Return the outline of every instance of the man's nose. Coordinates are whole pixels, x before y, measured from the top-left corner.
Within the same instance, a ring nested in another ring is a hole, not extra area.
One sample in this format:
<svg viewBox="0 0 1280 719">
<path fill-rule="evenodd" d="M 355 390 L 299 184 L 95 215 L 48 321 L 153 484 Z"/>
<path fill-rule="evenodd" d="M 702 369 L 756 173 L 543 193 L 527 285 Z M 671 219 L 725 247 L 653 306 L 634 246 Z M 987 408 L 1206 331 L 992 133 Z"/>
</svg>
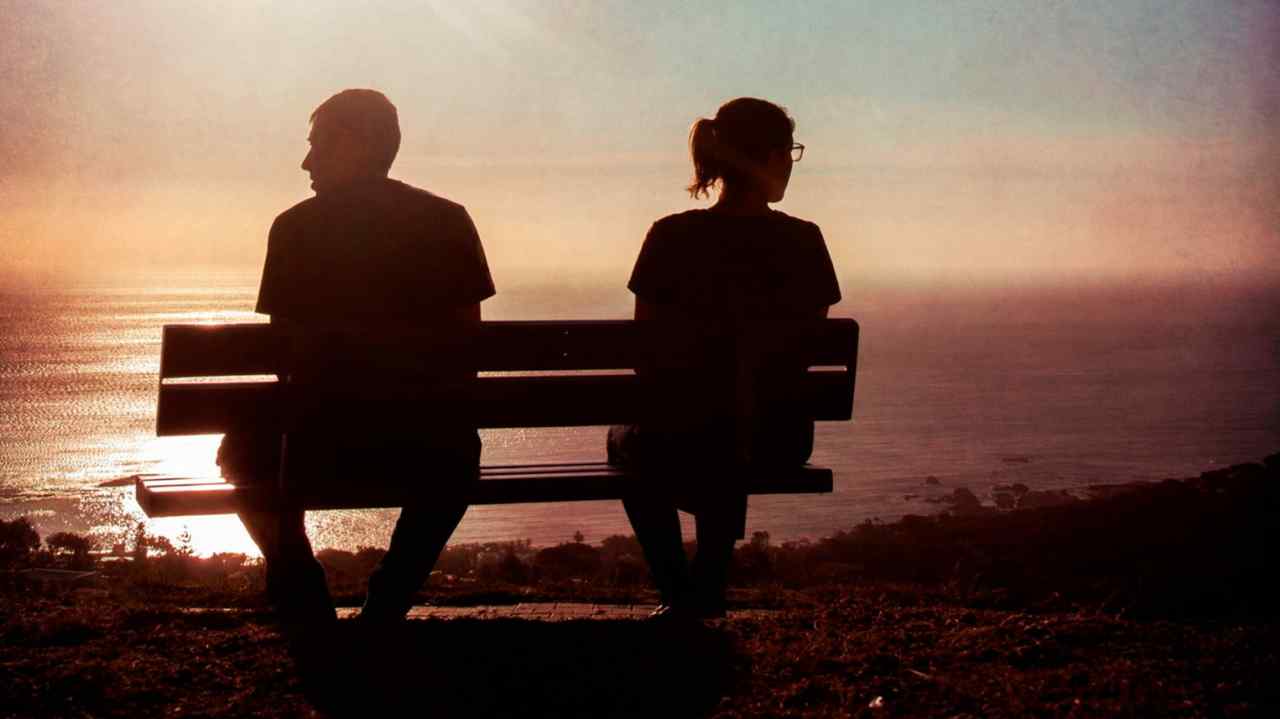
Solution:
<svg viewBox="0 0 1280 719">
<path fill-rule="evenodd" d="M 301 169 L 310 172 L 311 153 L 310 149 L 305 156 L 301 164 Z"/>
</svg>

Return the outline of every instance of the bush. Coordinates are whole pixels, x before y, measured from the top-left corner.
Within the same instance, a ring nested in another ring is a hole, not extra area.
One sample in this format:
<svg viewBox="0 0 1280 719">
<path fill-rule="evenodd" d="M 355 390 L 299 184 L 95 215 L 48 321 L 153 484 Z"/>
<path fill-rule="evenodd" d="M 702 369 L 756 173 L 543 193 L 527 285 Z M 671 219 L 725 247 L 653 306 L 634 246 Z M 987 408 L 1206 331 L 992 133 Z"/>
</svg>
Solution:
<svg viewBox="0 0 1280 719">
<path fill-rule="evenodd" d="M 40 546 L 40 536 L 25 516 L 9 521 L 0 520 L 0 566 L 8 566 L 27 562 L 30 554 Z"/>
<path fill-rule="evenodd" d="M 58 532 L 48 537 L 44 542 L 56 556 L 71 555 L 70 560 L 71 566 L 77 568 L 86 568 L 92 565 L 92 561 L 89 555 L 95 544 L 94 540 L 90 537 L 69 532 Z"/>
<path fill-rule="evenodd" d="M 556 580 L 573 578 L 592 579 L 600 574 L 603 564 L 600 551 L 588 545 L 576 542 L 559 545 L 541 550 L 534 556 L 534 567 L 540 577 Z"/>
<path fill-rule="evenodd" d="M 477 569 L 477 577 L 484 580 L 494 580 L 514 584 L 525 584 L 529 582 L 531 577 L 531 570 L 517 555 L 513 549 L 507 549 L 496 562 L 489 562 L 481 563 Z"/>
<path fill-rule="evenodd" d="M 606 562 L 616 561 L 623 558 L 631 558 L 643 561 L 643 550 L 639 542 L 634 535 L 629 536 L 621 535 L 611 535 L 601 542 L 601 553 Z"/>
</svg>

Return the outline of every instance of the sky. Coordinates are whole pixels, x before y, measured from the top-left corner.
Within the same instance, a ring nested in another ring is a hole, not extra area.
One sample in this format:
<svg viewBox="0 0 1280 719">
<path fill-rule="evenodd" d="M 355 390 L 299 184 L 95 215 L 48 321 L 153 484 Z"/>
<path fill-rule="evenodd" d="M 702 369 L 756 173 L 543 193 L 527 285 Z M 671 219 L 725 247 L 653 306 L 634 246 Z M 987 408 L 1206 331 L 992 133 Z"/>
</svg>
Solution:
<svg viewBox="0 0 1280 719">
<path fill-rule="evenodd" d="M 273 216 L 311 194 L 301 162 L 312 108 L 348 86 L 380 88 L 399 107 L 404 142 L 391 175 L 465 204 L 477 223 L 498 283 L 625 278 L 649 223 L 662 215 L 698 206 L 682 189 L 691 174 L 685 142 L 690 124 L 733 96 L 758 95 L 788 107 L 807 152 L 779 209 L 821 225 L 842 278 L 970 283 L 1105 278 L 1266 275 L 1280 257 L 1280 4 L 1266 1 L 886 2 L 554 2 L 527 0 L 392 2 L 0 2 L 0 255 L 0 280 L 78 278 L 118 270 L 260 266 Z"/>
</svg>

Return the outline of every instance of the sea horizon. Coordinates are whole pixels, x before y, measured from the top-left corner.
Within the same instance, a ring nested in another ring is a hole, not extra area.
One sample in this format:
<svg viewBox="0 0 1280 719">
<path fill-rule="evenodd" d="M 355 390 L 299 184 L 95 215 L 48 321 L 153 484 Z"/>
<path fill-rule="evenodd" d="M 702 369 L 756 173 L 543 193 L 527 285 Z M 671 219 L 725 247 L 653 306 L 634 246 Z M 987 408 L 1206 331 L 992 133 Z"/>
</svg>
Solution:
<svg viewBox="0 0 1280 719">
<path fill-rule="evenodd" d="M 858 318 L 862 331 L 853 423 L 820 423 L 812 463 L 834 469 L 836 491 L 830 495 L 752 498 L 747 531 L 769 531 L 776 541 L 821 538 L 868 520 L 935 512 L 947 506 L 938 499 L 963 485 L 989 503 L 993 486 L 1020 482 L 1036 490 L 1081 489 L 1089 485 L 1182 477 L 1231 464 L 1259 460 L 1280 447 L 1280 318 L 1280 282 L 1200 275 L 1139 284 L 1132 279 L 965 282 L 841 277 L 844 299 L 830 314 Z M 0 517 L 29 516 L 42 531 L 87 531 L 107 547 L 142 520 L 150 532 L 175 539 L 187 532 L 196 553 L 256 552 L 233 516 L 145 520 L 132 500 L 132 488 L 99 485 L 146 471 L 213 474 L 217 436 L 157 439 L 152 435 L 160 327 L 166 323 L 263 321 L 252 312 L 258 272 L 249 268 L 192 269 L 125 273 L 87 283 L 61 282 L 11 293 L 3 289 L 0 406 L 9 426 L 0 453 Z M 566 541 L 580 530 L 591 542 L 631 531 L 617 502 L 472 508 L 452 542 L 530 540 L 539 545 Z M 534 273 L 507 281 L 484 307 L 486 319 L 627 318 L 632 298 L 619 283 L 558 278 L 553 282 Z M 603 428 L 486 431 L 483 462 L 603 460 Z M 311 513 L 308 522 L 316 547 L 385 546 L 395 510 Z"/>
</svg>

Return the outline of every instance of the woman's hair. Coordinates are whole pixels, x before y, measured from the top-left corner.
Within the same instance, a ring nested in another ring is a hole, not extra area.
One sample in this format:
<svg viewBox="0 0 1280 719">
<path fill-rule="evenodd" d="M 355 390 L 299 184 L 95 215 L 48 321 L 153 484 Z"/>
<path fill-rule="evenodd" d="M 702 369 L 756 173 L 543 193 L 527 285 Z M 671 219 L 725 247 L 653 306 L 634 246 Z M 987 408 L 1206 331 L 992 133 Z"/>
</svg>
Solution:
<svg viewBox="0 0 1280 719">
<path fill-rule="evenodd" d="M 729 101 L 720 107 L 714 118 L 699 118 L 692 126 L 689 138 L 690 150 L 694 167 L 694 182 L 687 189 L 694 198 L 709 196 L 709 189 L 716 184 L 738 184 L 746 179 L 745 162 L 764 163 L 771 152 L 782 150 L 789 151 L 794 135 L 795 124 L 784 108 L 765 100 L 754 98 L 739 98 Z"/>
</svg>

